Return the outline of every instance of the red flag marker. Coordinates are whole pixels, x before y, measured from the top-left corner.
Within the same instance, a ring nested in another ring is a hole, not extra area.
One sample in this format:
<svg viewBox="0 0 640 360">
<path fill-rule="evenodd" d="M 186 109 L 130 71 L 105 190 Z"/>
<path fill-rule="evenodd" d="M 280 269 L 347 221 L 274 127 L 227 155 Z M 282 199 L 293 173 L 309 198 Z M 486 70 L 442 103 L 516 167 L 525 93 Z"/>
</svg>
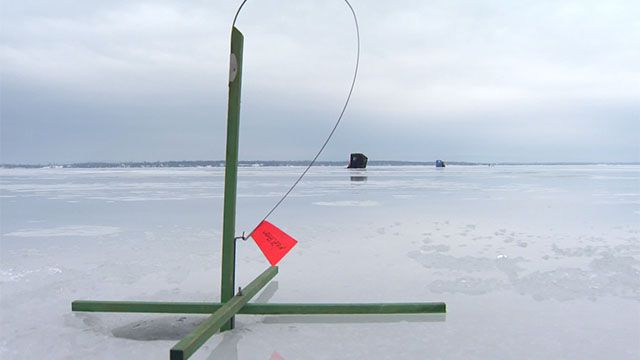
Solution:
<svg viewBox="0 0 640 360">
<path fill-rule="evenodd" d="M 286 360 L 276 351 L 275 350 L 271 356 L 270 360 Z"/>
<path fill-rule="evenodd" d="M 251 236 L 259 247 L 272 266 L 275 266 L 297 243 L 297 241 L 272 224 L 263 220 L 253 232 Z"/>
</svg>

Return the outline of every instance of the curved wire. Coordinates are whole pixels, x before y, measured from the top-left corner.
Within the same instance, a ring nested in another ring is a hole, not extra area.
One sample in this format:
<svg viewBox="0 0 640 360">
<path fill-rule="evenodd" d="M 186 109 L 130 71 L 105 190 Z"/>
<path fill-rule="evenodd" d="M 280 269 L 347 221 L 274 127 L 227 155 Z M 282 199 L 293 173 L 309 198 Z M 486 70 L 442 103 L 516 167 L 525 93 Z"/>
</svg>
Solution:
<svg viewBox="0 0 640 360">
<path fill-rule="evenodd" d="M 282 203 L 300 182 L 314 164 L 326 147 L 339 125 L 347 108 L 351 98 L 357 77 L 360 59 L 360 35 L 359 26 L 356 14 L 352 6 L 348 0 L 343 0 L 349 8 L 353 16 L 355 26 L 357 41 L 357 49 L 355 66 L 353 76 L 348 94 L 344 104 L 335 124 L 324 142 L 310 163 L 288 190 L 274 206 L 267 213 L 248 235 L 242 237 L 245 239 L 251 236 L 263 221 L 265 221 Z M 234 27 L 240 13 L 247 0 L 244 0 L 239 7 L 233 19 L 232 27 Z"/>
<path fill-rule="evenodd" d="M 232 27 L 232 28 L 235 27 L 235 24 L 240 13 L 243 7 L 247 1 L 248 0 L 243 0 L 243 1 L 237 10 L 233 20 Z"/>
</svg>

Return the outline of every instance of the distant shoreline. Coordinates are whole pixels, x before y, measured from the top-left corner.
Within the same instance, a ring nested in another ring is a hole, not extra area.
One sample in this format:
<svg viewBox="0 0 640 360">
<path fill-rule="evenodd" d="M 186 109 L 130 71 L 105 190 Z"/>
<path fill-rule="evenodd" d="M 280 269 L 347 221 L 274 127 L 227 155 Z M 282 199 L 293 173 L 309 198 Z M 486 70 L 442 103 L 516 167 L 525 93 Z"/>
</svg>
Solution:
<svg viewBox="0 0 640 360">
<path fill-rule="evenodd" d="M 0 168 L 10 169 L 15 168 L 29 169 L 42 168 L 175 168 L 198 167 L 224 167 L 226 161 L 220 160 L 205 160 L 201 161 L 166 161 L 144 162 L 96 162 L 37 164 L 0 164 Z M 478 166 L 503 166 L 526 165 L 555 166 L 562 165 L 640 165 L 640 162 L 494 162 L 496 163 L 482 162 L 446 161 L 447 165 Z M 282 161 L 276 160 L 256 160 L 254 161 L 239 161 L 239 167 L 263 167 L 286 166 L 308 166 L 309 160 Z M 368 166 L 434 166 L 435 161 L 421 161 L 369 160 Z M 316 161 L 315 166 L 347 166 L 347 161 Z"/>
</svg>

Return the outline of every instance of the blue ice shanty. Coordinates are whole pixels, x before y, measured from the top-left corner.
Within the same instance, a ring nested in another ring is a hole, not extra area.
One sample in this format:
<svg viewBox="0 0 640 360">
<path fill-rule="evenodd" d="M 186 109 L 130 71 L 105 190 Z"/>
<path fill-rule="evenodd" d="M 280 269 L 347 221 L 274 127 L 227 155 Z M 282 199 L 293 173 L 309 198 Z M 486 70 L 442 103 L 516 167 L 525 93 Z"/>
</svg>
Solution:
<svg viewBox="0 0 640 360">
<path fill-rule="evenodd" d="M 443 160 L 436 160 L 435 164 L 436 168 L 442 168 L 446 167 L 446 166 Z"/>
</svg>

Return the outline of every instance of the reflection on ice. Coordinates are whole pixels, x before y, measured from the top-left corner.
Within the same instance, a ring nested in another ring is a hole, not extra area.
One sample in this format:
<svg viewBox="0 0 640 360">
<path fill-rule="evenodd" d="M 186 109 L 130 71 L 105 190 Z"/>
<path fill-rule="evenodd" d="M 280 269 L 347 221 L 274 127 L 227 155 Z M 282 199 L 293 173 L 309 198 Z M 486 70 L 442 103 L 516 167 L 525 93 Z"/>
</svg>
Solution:
<svg viewBox="0 0 640 360">
<path fill-rule="evenodd" d="M 446 314 L 404 314 L 390 315 L 386 314 L 384 315 L 293 315 L 271 316 L 265 316 L 263 323 L 268 324 L 291 324 L 295 323 L 302 324 L 364 324 L 387 323 L 412 322 L 444 322 L 446 319 Z"/>
<path fill-rule="evenodd" d="M 234 331 L 232 332 L 227 332 L 221 335 L 221 340 L 219 343 L 210 354 L 207 359 L 210 360 L 217 360 L 221 359 L 236 360 L 238 359 L 238 342 L 243 338 L 241 331 Z"/>
</svg>

